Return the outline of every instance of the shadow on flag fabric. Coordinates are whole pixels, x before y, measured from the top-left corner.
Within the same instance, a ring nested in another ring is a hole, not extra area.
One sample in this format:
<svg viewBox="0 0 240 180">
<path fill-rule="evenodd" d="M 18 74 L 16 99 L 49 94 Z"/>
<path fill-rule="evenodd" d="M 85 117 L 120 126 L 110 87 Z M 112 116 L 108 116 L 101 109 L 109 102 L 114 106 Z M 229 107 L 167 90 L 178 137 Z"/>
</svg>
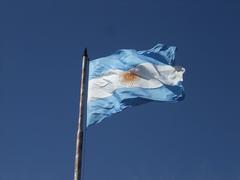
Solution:
<svg viewBox="0 0 240 180">
<path fill-rule="evenodd" d="M 148 50 L 138 51 L 130 49 L 122 49 L 109 56 L 93 60 L 89 62 L 89 74 L 87 108 L 87 126 L 100 122 L 106 118 L 125 109 L 125 108 L 142 104 L 153 101 L 168 102 L 177 102 L 183 100 L 184 96 L 184 89 L 182 85 L 183 76 L 185 69 L 180 66 L 175 66 L 175 53 L 176 47 L 169 47 L 158 43 L 156 46 Z"/>
</svg>

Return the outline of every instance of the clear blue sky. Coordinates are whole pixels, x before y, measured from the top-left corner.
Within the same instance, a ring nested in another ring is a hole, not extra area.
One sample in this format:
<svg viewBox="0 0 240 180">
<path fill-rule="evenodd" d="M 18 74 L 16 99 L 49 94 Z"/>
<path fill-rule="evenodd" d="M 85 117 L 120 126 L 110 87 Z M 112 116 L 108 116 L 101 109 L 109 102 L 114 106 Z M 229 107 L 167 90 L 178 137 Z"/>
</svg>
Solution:
<svg viewBox="0 0 240 180">
<path fill-rule="evenodd" d="M 121 48 L 147 49 L 159 42 L 178 47 L 176 62 L 187 69 L 184 85 L 186 90 L 186 100 L 180 103 L 152 103 L 132 108 L 109 118 L 99 125 L 90 127 L 87 131 L 84 168 L 84 180 L 227 180 L 235 180 L 240 178 L 240 133 L 239 128 L 240 124 L 239 105 L 240 98 L 239 69 L 240 63 L 239 56 L 240 26 L 239 22 L 240 12 L 240 5 L 239 1 L 207 0 L 196 1 L 188 0 L 170 0 L 166 1 L 158 0 L 123 0 L 119 1 L 107 0 L 72 0 L 68 1 L 58 0 L 44 0 L 40 1 L 22 0 L 1 0 L 0 5 L 0 180 L 69 180 L 73 179 L 76 127 L 77 123 L 81 64 L 80 56 L 84 47 L 88 47 L 91 59 L 107 55 Z"/>
</svg>

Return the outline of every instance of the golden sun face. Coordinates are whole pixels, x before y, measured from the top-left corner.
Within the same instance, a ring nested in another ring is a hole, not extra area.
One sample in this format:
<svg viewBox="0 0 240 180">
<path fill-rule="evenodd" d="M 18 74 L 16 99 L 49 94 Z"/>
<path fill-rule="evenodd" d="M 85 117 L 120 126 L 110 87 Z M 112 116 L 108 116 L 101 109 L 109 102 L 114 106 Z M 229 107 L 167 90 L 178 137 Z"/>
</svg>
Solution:
<svg viewBox="0 0 240 180">
<path fill-rule="evenodd" d="M 136 81 L 138 80 L 138 76 L 134 73 L 130 71 L 126 72 L 125 72 L 121 74 L 121 78 L 120 78 L 122 83 L 129 85 L 133 85 L 135 81 Z"/>
</svg>

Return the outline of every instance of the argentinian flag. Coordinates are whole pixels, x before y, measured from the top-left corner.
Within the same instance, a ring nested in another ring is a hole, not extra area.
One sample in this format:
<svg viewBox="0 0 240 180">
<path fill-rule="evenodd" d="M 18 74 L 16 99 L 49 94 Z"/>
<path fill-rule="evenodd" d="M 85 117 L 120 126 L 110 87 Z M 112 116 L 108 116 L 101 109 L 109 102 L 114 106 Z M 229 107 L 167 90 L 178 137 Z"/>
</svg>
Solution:
<svg viewBox="0 0 240 180">
<path fill-rule="evenodd" d="M 99 122 L 115 113 L 119 112 L 125 109 L 125 108 L 141 104 L 152 101 L 163 101 L 161 102 L 171 101 L 175 102 L 183 99 L 184 95 L 184 90 L 182 85 L 184 68 L 179 66 L 175 66 L 175 62 L 174 60 L 176 47 L 169 47 L 159 44 L 149 50 L 139 51 L 126 49 L 120 50 L 109 56 L 93 60 L 89 62 L 89 75 L 87 109 L 87 126 Z"/>
</svg>

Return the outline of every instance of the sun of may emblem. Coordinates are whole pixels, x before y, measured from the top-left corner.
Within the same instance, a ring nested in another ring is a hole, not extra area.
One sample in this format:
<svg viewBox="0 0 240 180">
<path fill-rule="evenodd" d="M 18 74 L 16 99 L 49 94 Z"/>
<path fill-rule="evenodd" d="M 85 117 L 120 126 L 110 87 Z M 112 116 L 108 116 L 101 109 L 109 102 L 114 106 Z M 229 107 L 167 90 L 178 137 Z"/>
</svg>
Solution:
<svg viewBox="0 0 240 180">
<path fill-rule="evenodd" d="M 122 83 L 129 86 L 133 86 L 135 82 L 137 82 L 139 78 L 135 73 L 131 71 L 126 71 L 128 72 L 125 72 L 120 75 L 120 79 L 121 83 Z"/>
</svg>

